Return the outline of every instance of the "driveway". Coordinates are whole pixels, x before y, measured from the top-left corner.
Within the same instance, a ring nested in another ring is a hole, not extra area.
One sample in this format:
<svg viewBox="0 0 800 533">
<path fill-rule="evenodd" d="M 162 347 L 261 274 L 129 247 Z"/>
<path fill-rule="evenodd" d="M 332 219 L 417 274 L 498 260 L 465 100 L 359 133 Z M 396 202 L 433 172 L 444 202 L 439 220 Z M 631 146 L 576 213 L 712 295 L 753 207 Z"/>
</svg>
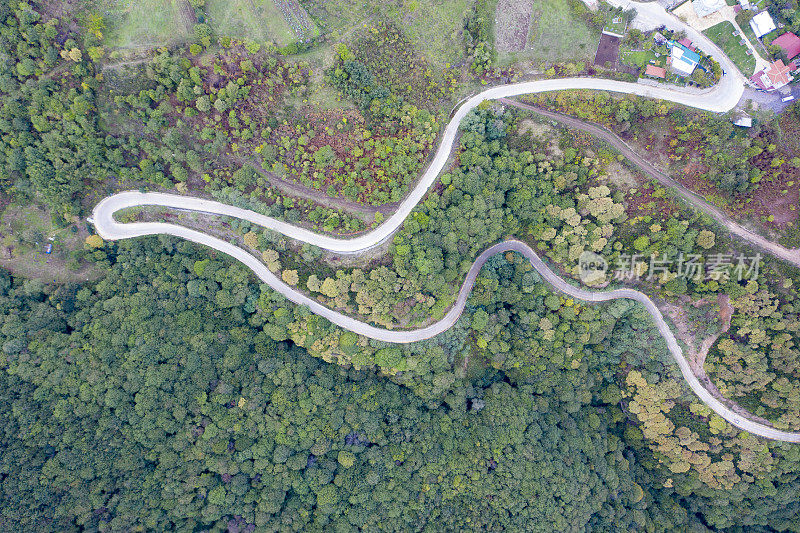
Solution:
<svg viewBox="0 0 800 533">
<path fill-rule="evenodd" d="M 779 114 L 795 103 L 800 99 L 800 85 L 794 84 L 789 92 L 795 97 L 795 100 L 788 102 L 783 102 L 782 99 L 790 95 L 777 92 L 767 92 L 758 90 L 751 88 L 746 88 L 743 94 L 740 106 L 746 103 L 747 100 L 752 101 L 758 109 L 767 109 Z"/>
</svg>

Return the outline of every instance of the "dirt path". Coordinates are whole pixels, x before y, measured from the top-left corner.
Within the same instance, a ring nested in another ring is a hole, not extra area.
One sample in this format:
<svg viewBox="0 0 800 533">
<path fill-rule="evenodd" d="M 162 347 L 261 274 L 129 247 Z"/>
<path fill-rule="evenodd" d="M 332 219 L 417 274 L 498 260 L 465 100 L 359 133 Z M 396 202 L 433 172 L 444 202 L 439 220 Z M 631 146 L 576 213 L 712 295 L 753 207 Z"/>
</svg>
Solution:
<svg viewBox="0 0 800 533">
<path fill-rule="evenodd" d="M 666 315 L 670 317 L 675 328 L 675 336 L 685 344 L 687 348 L 685 356 L 691 370 L 698 380 L 712 396 L 742 417 L 770 426 L 771 422 L 748 411 L 735 402 L 724 397 L 705 372 L 704 365 L 707 356 L 710 349 L 724 332 L 728 331 L 733 310 L 727 295 L 719 295 L 716 302 L 720 307 L 718 315 L 721 328 L 719 332 L 703 337 L 693 333 L 686 315 L 685 307 L 692 304 L 687 302 L 683 307 L 664 303 L 660 306 Z M 702 300 L 693 305 L 707 303 Z"/>
<path fill-rule="evenodd" d="M 241 156 L 228 156 L 228 160 L 238 165 L 250 165 L 274 187 L 286 194 L 313 201 L 326 207 L 339 209 L 362 220 L 367 223 L 373 223 L 376 213 L 391 214 L 397 209 L 398 203 L 391 203 L 374 206 L 360 204 L 344 198 L 331 197 L 319 190 L 285 179 L 274 173 L 266 170 L 257 162 Z"/>
<path fill-rule="evenodd" d="M 725 213 L 663 172 L 655 168 L 652 164 L 637 153 L 622 139 L 612 132 L 600 126 L 558 113 L 553 112 L 508 98 L 501 98 L 500 101 L 508 105 L 532 111 L 540 115 L 554 120 L 571 128 L 582 130 L 609 143 L 640 170 L 649 177 L 674 191 L 693 207 L 700 211 L 709 215 L 729 231 L 748 242 L 752 245 L 765 251 L 796 266 L 800 267 L 800 250 L 786 248 L 772 241 L 734 221 Z"/>
</svg>

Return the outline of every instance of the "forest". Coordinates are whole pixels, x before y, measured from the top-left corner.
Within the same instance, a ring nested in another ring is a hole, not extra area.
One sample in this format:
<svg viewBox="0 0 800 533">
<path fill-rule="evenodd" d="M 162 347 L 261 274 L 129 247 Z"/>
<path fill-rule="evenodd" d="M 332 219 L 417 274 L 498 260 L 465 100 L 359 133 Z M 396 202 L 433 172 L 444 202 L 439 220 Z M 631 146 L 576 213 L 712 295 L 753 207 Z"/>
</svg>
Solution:
<svg viewBox="0 0 800 533">
<path fill-rule="evenodd" d="M 330 69 L 315 73 L 305 54 L 215 34 L 201 23 L 191 44 L 161 48 L 129 73 L 106 68 L 102 21 L 93 18 L 78 29 L 37 5 L 15 0 L 0 4 L 0 149 L 2 208 L 43 205 L 54 226 L 88 236 L 71 257 L 96 276 L 64 283 L 0 272 L 0 531 L 212 530 L 217 531 L 397 530 L 800 531 L 800 446 L 757 438 L 728 424 L 702 403 L 686 385 L 646 310 L 628 299 L 589 305 L 553 291 L 521 255 L 496 255 L 481 269 L 464 314 L 452 329 L 426 341 L 399 346 L 359 337 L 288 301 L 230 257 L 167 235 L 105 242 L 83 220 L 104 195 L 133 188 L 210 197 L 325 232 L 345 236 L 377 225 L 420 175 L 462 82 L 454 71 L 423 58 L 394 20 L 382 19 L 336 48 Z M 800 307 L 794 289 L 798 272 L 766 256 L 758 274 L 717 270 L 711 257 L 756 254 L 660 186 L 622 168 L 617 154 L 583 134 L 557 129 L 526 110 L 486 103 L 465 117 L 451 164 L 383 251 L 362 261 L 349 261 L 238 220 L 138 208 L 119 215 L 123 221 L 164 220 L 200 228 L 249 249 L 286 282 L 332 308 L 379 326 L 400 329 L 426 325 L 446 314 L 472 262 L 487 247 L 513 235 L 533 246 L 556 272 L 578 283 L 578 257 L 591 251 L 627 268 L 637 279 L 596 279 L 601 287 L 633 286 L 653 296 L 678 326 L 677 306 L 688 309 L 690 326 L 680 339 L 687 347 L 712 338 L 698 368 L 721 394 L 780 429 L 800 430 Z M 656 143 L 645 133 L 653 122 L 675 134 L 666 154 L 675 165 L 702 158 L 696 178 L 715 187 L 730 210 L 800 166 L 778 145 L 773 124 L 747 136 L 711 116 L 655 101 L 562 93 L 529 101 L 613 127 L 633 142 Z M 485 81 L 491 64 L 490 3 L 478 0 L 463 15 L 463 44 L 471 74 Z M 674 266 L 687 255 L 703 257 L 696 277 L 653 267 L 654 256 Z M 308 103 L 314 83 L 322 83 L 337 105 L 316 109 Z M 376 53 L 389 45 L 395 56 Z"/>
</svg>

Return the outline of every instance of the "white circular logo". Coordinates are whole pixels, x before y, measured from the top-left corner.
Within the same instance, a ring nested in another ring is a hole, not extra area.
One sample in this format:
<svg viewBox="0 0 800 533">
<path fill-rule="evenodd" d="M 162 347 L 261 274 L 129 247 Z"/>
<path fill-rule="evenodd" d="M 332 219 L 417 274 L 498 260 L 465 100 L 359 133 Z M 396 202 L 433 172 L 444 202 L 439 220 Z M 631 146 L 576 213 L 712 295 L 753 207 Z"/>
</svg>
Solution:
<svg viewBox="0 0 800 533">
<path fill-rule="evenodd" d="M 601 283 L 606 279 L 605 275 L 608 268 L 608 263 L 602 256 L 590 251 L 584 251 L 578 259 L 579 273 L 580 280 L 587 285 L 591 285 Z"/>
</svg>

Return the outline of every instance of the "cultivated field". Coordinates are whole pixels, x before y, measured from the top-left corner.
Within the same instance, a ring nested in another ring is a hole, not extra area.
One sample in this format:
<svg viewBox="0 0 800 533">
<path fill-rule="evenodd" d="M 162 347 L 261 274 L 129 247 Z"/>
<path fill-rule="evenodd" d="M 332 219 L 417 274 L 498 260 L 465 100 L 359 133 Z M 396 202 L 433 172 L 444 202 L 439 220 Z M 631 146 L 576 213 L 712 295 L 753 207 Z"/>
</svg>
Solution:
<svg viewBox="0 0 800 533">
<path fill-rule="evenodd" d="M 208 16 L 208 22 L 218 34 L 257 41 L 272 41 L 281 47 L 295 41 L 297 37 L 279 9 L 274 0 L 207 0 L 205 9 Z"/>
<path fill-rule="evenodd" d="M 599 40 L 599 32 L 587 26 L 583 19 L 573 13 L 567 0 L 537 0 L 534 4 L 531 25 L 526 49 L 519 52 L 506 52 L 498 51 L 498 60 L 501 65 L 507 65 L 517 62 L 531 61 L 536 64 L 545 63 L 560 63 L 572 61 L 593 60 Z"/>
<path fill-rule="evenodd" d="M 95 4 L 95 8 L 104 18 L 108 29 L 106 33 L 107 45 L 113 48 L 153 47 L 183 41 L 190 36 L 193 23 L 190 18 L 191 7 L 183 0 L 104 0 Z"/>
<path fill-rule="evenodd" d="M 518 52 L 524 50 L 528 42 L 528 35 L 532 19 L 534 0 L 499 0 L 496 9 L 496 49 L 500 52 Z"/>
</svg>

